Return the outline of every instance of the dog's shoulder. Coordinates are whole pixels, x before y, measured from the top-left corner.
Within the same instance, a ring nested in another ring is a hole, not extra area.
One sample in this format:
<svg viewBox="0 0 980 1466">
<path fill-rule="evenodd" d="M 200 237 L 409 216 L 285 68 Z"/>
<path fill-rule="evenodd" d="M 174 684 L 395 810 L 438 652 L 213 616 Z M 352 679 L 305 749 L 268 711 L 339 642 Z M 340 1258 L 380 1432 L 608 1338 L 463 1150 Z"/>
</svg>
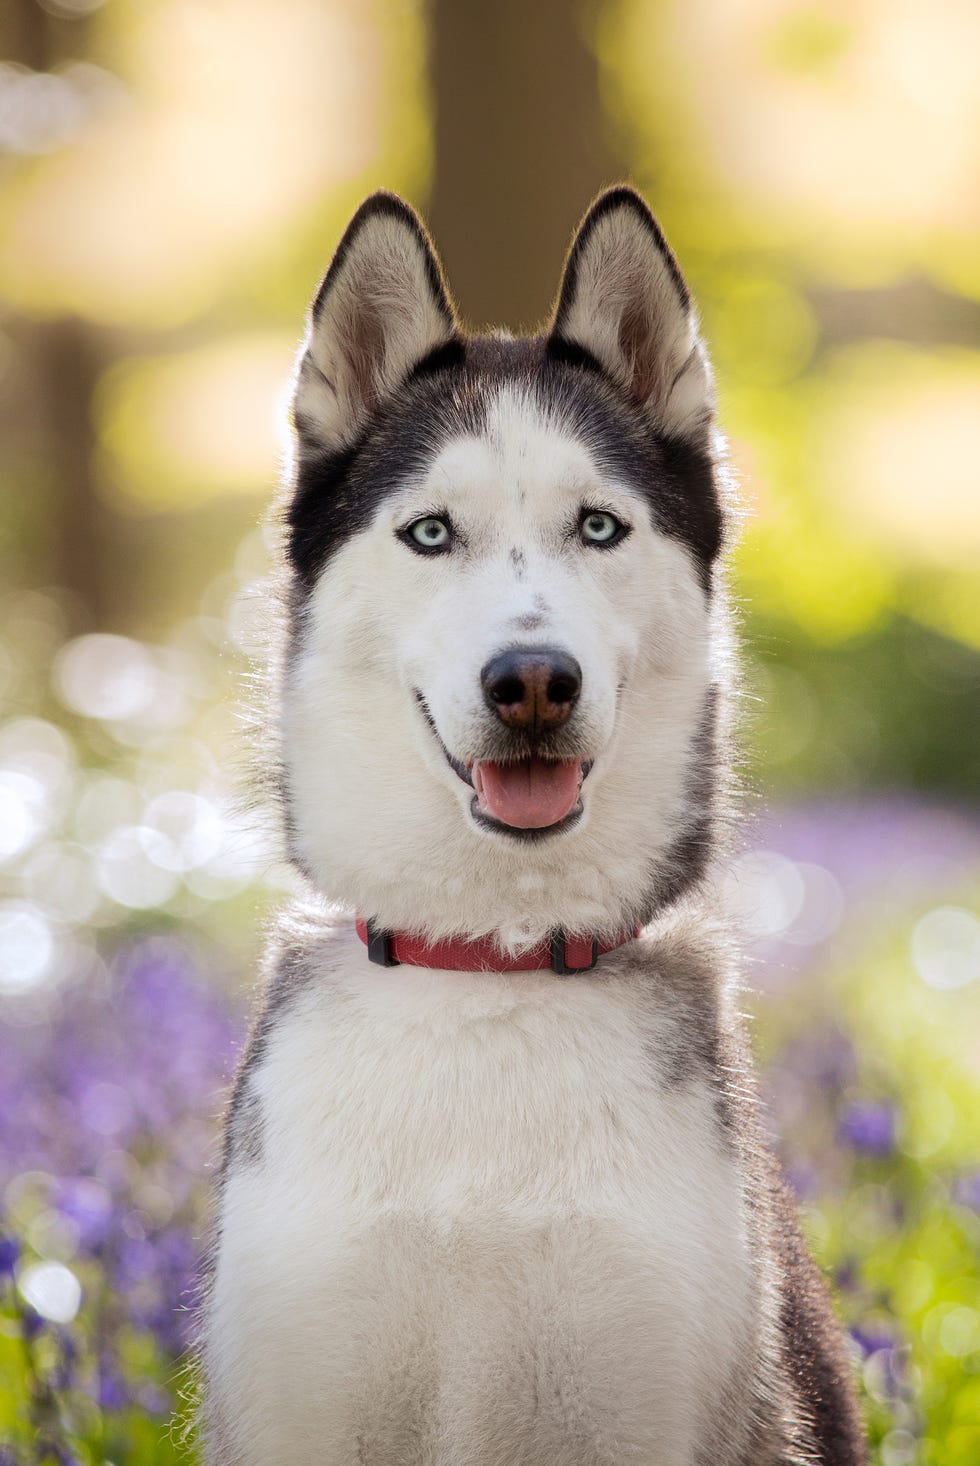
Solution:
<svg viewBox="0 0 980 1466">
<path fill-rule="evenodd" d="M 349 926 L 328 904 L 312 897 L 304 897 L 280 910 L 268 935 L 259 990 L 256 996 L 249 1034 L 237 1069 L 225 1117 L 222 1177 L 235 1165 L 258 1165 L 265 1149 L 263 1107 L 256 1080 L 276 1032 L 301 1017 L 305 1006 L 315 1001 L 342 962 L 345 936 L 349 938 Z"/>
</svg>

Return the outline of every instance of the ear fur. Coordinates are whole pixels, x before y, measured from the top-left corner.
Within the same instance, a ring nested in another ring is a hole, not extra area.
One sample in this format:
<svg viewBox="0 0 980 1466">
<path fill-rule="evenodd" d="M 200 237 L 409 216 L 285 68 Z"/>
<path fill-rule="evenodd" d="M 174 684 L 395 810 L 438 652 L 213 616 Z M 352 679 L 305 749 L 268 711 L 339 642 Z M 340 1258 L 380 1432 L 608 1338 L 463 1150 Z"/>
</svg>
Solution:
<svg viewBox="0 0 980 1466">
<path fill-rule="evenodd" d="M 334 451 L 352 443 L 376 409 L 426 356 L 457 338 L 457 322 L 435 250 L 417 213 L 397 195 L 381 190 L 370 196 L 353 215 L 314 300 L 294 398 L 294 416 L 299 433 Z"/>
<path fill-rule="evenodd" d="M 698 332 L 690 295 L 675 259 L 647 205 L 634 189 L 620 185 L 601 194 L 589 209 L 575 237 L 565 267 L 549 343 L 552 353 L 584 352 L 600 364 L 666 436 L 690 440 L 702 438 L 712 415 L 713 399 L 710 368 Z"/>
</svg>

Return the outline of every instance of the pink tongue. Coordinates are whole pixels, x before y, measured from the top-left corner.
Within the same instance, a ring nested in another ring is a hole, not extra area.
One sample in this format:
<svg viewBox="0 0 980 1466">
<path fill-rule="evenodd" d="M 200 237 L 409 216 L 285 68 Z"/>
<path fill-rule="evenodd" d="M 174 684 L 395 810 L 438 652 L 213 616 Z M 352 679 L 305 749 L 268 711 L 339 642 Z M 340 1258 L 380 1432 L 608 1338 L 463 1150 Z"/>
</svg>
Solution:
<svg viewBox="0 0 980 1466">
<path fill-rule="evenodd" d="M 501 822 L 517 828 L 542 828 L 559 822 L 570 812 L 577 800 L 583 777 L 581 761 L 575 760 L 553 762 L 533 758 L 519 763 L 503 764 L 480 762 L 473 765 L 472 774 L 480 808 Z"/>
</svg>

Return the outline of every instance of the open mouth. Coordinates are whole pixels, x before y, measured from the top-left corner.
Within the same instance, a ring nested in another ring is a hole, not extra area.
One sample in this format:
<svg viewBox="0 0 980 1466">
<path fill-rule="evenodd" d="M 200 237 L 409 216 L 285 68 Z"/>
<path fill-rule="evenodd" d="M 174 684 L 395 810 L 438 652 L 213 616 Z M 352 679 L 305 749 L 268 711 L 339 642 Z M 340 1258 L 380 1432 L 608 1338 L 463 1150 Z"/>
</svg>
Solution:
<svg viewBox="0 0 980 1466">
<path fill-rule="evenodd" d="M 506 763 L 477 761 L 469 768 L 475 792 L 470 809 L 479 823 L 527 838 L 533 838 L 567 828 L 581 816 L 583 808 L 580 793 L 587 770 L 583 762 L 573 759 L 555 761 L 531 757 Z"/>
<path fill-rule="evenodd" d="M 575 758 L 551 759 L 531 755 L 520 759 L 499 761 L 481 760 L 465 763 L 453 757 L 443 743 L 423 697 L 416 693 L 420 708 L 447 761 L 457 776 L 474 789 L 471 810 L 474 820 L 483 827 L 524 840 L 538 839 L 570 829 L 583 814 L 581 790 L 594 762 Z"/>
</svg>

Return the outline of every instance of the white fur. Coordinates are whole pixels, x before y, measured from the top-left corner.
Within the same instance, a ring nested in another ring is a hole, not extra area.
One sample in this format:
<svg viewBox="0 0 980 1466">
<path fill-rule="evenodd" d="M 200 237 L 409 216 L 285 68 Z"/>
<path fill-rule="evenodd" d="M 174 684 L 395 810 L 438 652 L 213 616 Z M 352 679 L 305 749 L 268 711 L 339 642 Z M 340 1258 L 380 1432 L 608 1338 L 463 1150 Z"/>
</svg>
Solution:
<svg viewBox="0 0 980 1466">
<path fill-rule="evenodd" d="M 652 864 L 683 828 L 684 787 L 693 735 L 713 669 L 712 612 L 686 549 L 653 530 L 645 503 L 600 472 L 584 445 L 510 388 L 494 402 L 485 436 L 453 440 L 422 479 L 384 505 L 373 528 L 342 547 L 314 593 L 284 691 L 284 750 L 298 851 L 319 888 L 393 928 L 423 927 L 434 934 L 498 932 L 507 945 L 528 945 L 557 927 L 615 932 L 641 903 Z M 583 788 L 584 816 L 577 827 L 545 844 L 528 846 L 477 831 L 468 812 L 472 791 L 451 769 L 412 697 L 415 687 L 425 696 L 446 749 L 463 762 L 477 753 L 484 710 L 478 676 L 488 656 L 514 640 L 564 646 L 583 666 L 582 716 L 596 763 Z M 395 535 L 396 527 L 447 504 L 468 545 L 463 553 L 431 558 L 415 556 Z M 566 535 L 584 500 L 602 504 L 633 524 L 632 535 L 612 552 L 595 551 Z M 534 610 L 539 598 L 546 608 L 534 632 L 517 631 L 515 619 Z M 513 547 L 526 556 L 522 580 L 509 559 Z"/>
<path fill-rule="evenodd" d="M 372 969 L 348 926 L 316 954 L 320 969 L 337 968 L 277 1025 L 254 1083 L 265 1115 L 263 1166 L 232 1172 L 225 1195 L 220 1256 L 211 1309 L 212 1390 L 220 1403 L 222 1460 L 242 1465 L 339 1466 L 357 1462 L 435 1466 L 691 1466 L 741 1351 L 751 1344 L 746 1214 L 733 1159 L 720 1140 L 706 1083 L 661 1087 L 649 1060 L 670 1039 L 656 987 L 608 956 L 600 972 L 576 979 Z"/>
<path fill-rule="evenodd" d="M 723 1135 L 715 1085 L 695 1042 L 680 1073 L 670 1071 L 680 1023 L 724 1021 L 716 960 L 690 979 L 697 997 L 690 1012 L 657 965 L 667 949 L 642 942 L 610 954 L 588 975 L 487 974 L 373 967 L 347 920 L 326 931 L 321 917 L 276 960 L 292 995 L 268 1014 L 244 1080 L 261 1126 L 261 1156 L 233 1155 L 225 1179 L 206 1342 L 211 1466 L 703 1466 L 720 1461 L 772 1466 L 778 1449 L 755 1434 L 756 1367 L 772 1356 L 772 1310 L 738 1143 Z M 722 597 L 708 598 L 690 551 L 654 528 L 647 502 L 594 461 L 583 436 L 521 388 L 502 386 L 488 403 L 485 429 L 457 434 L 335 553 L 299 613 L 283 686 L 282 753 L 293 849 L 318 891 L 391 927 L 436 935 L 489 933 L 515 951 L 553 931 L 619 933 L 646 906 L 652 873 L 690 821 L 691 758 L 709 687 L 724 676 L 728 645 Z M 479 759 L 491 720 L 479 679 L 489 657 L 516 642 L 560 646 L 582 664 L 582 695 L 574 716 L 591 768 L 579 824 L 541 843 L 518 843 L 473 822 L 470 789 L 446 761 Z M 311 336 L 296 407 L 307 437 L 335 447 L 355 432 L 371 405 L 448 326 L 420 264 L 420 236 L 372 234 L 359 236 L 385 267 L 372 285 L 372 253 L 350 252 Z M 665 353 L 638 378 L 654 385 L 648 408 L 665 427 L 692 431 L 709 410 L 701 353 L 661 256 L 635 220 L 628 228 L 602 224 L 585 252 L 567 329 L 626 380 L 621 279 L 651 287 L 646 303 Z M 448 512 L 461 540 L 448 556 L 416 556 L 397 533 L 416 517 Z M 582 505 L 609 510 L 633 529 L 613 551 L 586 547 L 575 532 Z M 362 290 L 392 326 L 391 340 L 357 323 Z M 350 335 L 373 344 L 369 371 L 350 349 Z M 729 1428 L 725 1400 L 740 1402 Z M 423 696 L 439 738 L 417 704 Z"/>
</svg>

